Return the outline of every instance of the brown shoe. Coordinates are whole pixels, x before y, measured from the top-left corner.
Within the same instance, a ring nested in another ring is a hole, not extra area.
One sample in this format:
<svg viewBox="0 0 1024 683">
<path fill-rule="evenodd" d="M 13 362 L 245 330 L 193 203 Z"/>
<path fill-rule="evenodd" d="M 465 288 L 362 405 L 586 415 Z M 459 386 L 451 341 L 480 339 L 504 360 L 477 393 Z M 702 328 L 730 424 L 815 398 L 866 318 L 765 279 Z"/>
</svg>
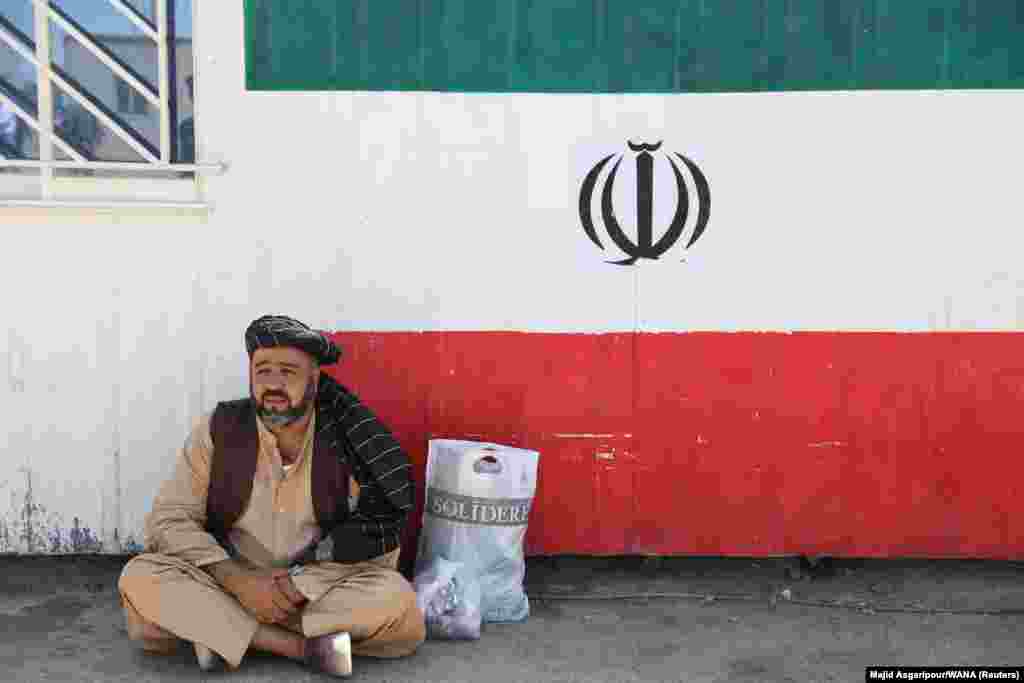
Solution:
<svg viewBox="0 0 1024 683">
<path fill-rule="evenodd" d="M 338 677 L 349 677 L 352 672 L 351 649 L 351 642 L 349 634 L 345 632 L 339 632 L 306 640 L 305 662 L 311 669 L 329 674 Z"/>
<path fill-rule="evenodd" d="M 152 623 L 145 620 L 134 608 L 130 603 L 123 603 L 127 630 L 130 639 L 139 642 L 145 652 L 155 654 L 173 654 L 179 646 L 179 639 L 173 634 Z"/>
<path fill-rule="evenodd" d="M 174 654 L 178 649 L 180 642 L 178 638 L 170 639 L 159 639 L 141 638 L 137 640 L 141 643 L 143 651 L 150 654 L 165 655 Z"/>
</svg>

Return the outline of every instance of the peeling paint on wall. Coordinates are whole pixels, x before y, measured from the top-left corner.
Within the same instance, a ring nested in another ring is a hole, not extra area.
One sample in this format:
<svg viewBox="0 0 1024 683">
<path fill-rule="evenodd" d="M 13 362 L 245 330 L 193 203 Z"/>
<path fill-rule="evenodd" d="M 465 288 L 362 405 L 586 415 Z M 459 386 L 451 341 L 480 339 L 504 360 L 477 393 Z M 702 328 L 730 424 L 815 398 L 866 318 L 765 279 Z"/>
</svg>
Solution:
<svg viewBox="0 0 1024 683">
<path fill-rule="evenodd" d="M 121 470 L 120 449 L 115 447 L 113 452 L 114 472 L 114 484 L 115 506 L 113 534 L 113 543 L 114 547 L 121 547 L 121 542 L 119 529 L 121 525 L 121 501 L 122 497 L 121 480 Z M 115 442 L 119 442 L 119 436 L 115 431 Z"/>
<path fill-rule="evenodd" d="M 131 533 L 123 542 L 119 541 L 112 546 L 104 543 L 95 530 L 84 524 L 80 517 L 74 515 L 70 526 L 66 525 L 64 516 L 51 510 L 37 500 L 32 471 L 28 468 L 20 468 L 25 477 L 25 488 L 11 491 L 9 495 L 10 504 L 7 512 L 0 517 L 0 554 L 11 553 L 36 554 L 72 554 L 95 553 L 138 554 L 144 549 Z M 5 488 L 9 482 L 0 482 L 0 488 Z"/>
<path fill-rule="evenodd" d="M 0 520 L 0 552 L 16 552 L 37 553 L 46 552 L 48 533 L 48 528 L 59 527 L 59 516 L 49 513 L 47 509 L 36 501 L 33 488 L 32 473 L 29 468 L 22 468 L 18 471 L 23 473 L 25 478 L 25 488 L 21 490 L 11 490 L 10 495 L 10 504 L 8 512 Z"/>
<path fill-rule="evenodd" d="M 74 517 L 71 529 L 66 532 L 59 526 L 50 529 L 48 533 L 48 553 L 78 553 L 99 552 L 103 551 L 102 543 L 89 527 L 82 527 L 78 517 Z"/>
<path fill-rule="evenodd" d="M 22 366 L 22 356 L 20 351 L 15 344 L 16 338 L 13 330 L 9 330 L 8 370 L 9 388 L 12 393 L 23 393 L 25 389 L 24 381 L 21 370 Z"/>
</svg>

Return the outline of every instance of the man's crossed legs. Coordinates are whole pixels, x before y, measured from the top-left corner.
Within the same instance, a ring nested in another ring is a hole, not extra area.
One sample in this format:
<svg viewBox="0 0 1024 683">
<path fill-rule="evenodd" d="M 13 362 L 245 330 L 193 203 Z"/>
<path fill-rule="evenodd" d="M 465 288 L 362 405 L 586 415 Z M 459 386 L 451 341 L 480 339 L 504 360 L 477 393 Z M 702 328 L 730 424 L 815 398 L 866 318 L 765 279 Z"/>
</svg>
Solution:
<svg viewBox="0 0 1024 683">
<path fill-rule="evenodd" d="M 398 550 L 378 558 L 355 564 L 323 563 L 309 564 L 291 581 L 308 602 L 289 619 L 279 624 L 263 624 L 203 570 L 175 557 L 149 553 L 133 558 L 123 570 L 119 583 L 130 639 L 140 642 L 145 651 L 156 653 L 174 652 L 181 640 L 194 642 L 201 666 L 208 667 L 214 652 L 236 669 L 250 648 L 302 661 L 337 675 L 346 675 L 344 645 L 351 639 L 351 654 L 376 657 L 401 657 L 412 653 L 425 638 L 424 622 L 411 587 L 395 569 Z"/>
</svg>

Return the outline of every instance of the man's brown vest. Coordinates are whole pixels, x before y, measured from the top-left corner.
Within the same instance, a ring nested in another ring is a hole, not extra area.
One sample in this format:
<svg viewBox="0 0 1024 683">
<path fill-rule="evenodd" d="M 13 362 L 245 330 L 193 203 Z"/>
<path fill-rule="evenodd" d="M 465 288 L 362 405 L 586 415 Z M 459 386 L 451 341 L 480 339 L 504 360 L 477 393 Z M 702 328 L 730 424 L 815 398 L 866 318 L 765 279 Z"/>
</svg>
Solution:
<svg viewBox="0 0 1024 683">
<path fill-rule="evenodd" d="M 259 441 L 256 411 L 250 398 L 219 403 L 212 416 L 210 428 L 214 446 L 208 492 L 206 529 L 226 548 L 230 550 L 226 535 L 245 510 L 251 495 L 259 451 Z M 337 526 L 346 520 L 349 514 L 350 470 L 344 459 L 344 453 L 332 448 L 319 432 L 314 438 L 311 478 L 311 486 L 314 510 L 324 538 Z"/>
</svg>

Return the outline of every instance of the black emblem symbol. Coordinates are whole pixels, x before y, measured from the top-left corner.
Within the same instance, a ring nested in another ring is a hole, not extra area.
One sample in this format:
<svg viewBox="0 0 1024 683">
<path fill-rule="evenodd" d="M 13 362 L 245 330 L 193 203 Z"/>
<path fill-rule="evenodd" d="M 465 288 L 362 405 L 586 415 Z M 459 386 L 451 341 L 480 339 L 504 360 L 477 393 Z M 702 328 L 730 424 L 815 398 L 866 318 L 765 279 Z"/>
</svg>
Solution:
<svg viewBox="0 0 1024 683">
<path fill-rule="evenodd" d="M 607 177 L 601 195 L 601 213 L 608 234 L 617 247 L 631 257 L 620 261 L 608 261 L 617 265 L 633 265 L 639 259 L 656 260 L 668 251 L 682 236 L 690 210 L 690 194 L 682 172 L 671 154 L 664 153 L 674 172 L 678 194 L 675 214 L 667 231 L 655 242 L 653 233 L 654 159 L 651 153 L 658 151 L 662 142 L 654 144 L 627 144 L 630 150 L 636 153 L 636 191 L 637 239 L 635 243 L 625 234 L 616 217 L 612 199 L 615 179 L 624 155 L 619 156 Z M 698 213 L 694 230 L 684 249 L 689 249 L 705 231 L 710 215 L 710 189 L 706 178 L 694 162 L 681 154 L 674 154 L 688 170 L 696 190 Z M 579 212 L 581 223 L 588 237 L 603 251 L 604 246 L 598 237 L 591 213 L 591 200 L 601 172 L 616 154 L 601 159 L 590 171 L 583 182 L 579 197 Z"/>
</svg>

